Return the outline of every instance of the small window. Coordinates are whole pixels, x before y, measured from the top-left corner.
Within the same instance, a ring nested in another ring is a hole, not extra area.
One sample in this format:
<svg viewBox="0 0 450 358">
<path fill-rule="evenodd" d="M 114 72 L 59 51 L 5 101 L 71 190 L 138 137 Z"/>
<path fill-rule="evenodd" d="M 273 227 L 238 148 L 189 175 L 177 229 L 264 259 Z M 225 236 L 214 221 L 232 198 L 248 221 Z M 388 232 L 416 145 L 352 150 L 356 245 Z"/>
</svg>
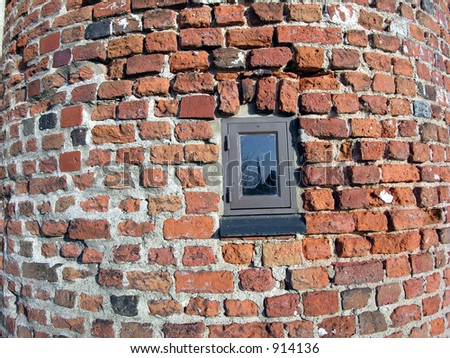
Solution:
<svg viewBox="0 0 450 358">
<path fill-rule="evenodd" d="M 265 117 L 249 118 L 225 118 L 222 123 L 224 183 L 224 216 L 221 221 L 221 236 L 228 236 L 268 235 L 294 233 L 304 230 L 304 223 L 298 215 L 293 215 L 297 212 L 296 199 L 296 185 L 294 177 L 295 159 L 292 140 L 290 132 L 292 118 Z M 285 225 L 290 223 L 295 223 L 294 227 L 290 225 L 283 229 Z M 273 227 L 273 219 L 279 224 Z M 272 220 L 268 226 L 268 219 Z"/>
</svg>

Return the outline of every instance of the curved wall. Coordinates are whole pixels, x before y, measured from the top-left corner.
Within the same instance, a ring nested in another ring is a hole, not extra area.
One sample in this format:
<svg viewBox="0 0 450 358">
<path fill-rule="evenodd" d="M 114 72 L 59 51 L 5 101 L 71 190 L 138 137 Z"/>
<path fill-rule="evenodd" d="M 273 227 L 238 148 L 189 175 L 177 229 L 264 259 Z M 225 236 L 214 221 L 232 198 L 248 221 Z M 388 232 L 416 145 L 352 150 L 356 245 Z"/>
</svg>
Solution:
<svg viewBox="0 0 450 358">
<path fill-rule="evenodd" d="M 261 3 L 253 5 L 230 5 L 204 1 L 171 0 L 59 1 L 11 1 L 7 4 L 3 58 L 2 166 L 1 170 L 4 211 L 0 280 L 2 287 L 0 335 L 26 337 L 70 336 L 119 337 L 421 337 L 448 336 L 450 320 L 450 228 L 449 193 L 450 55 L 449 8 L 445 1 L 416 0 L 404 1 L 387 0 L 327 1 L 327 5 L 309 4 Z M 223 208 L 221 180 L 207 175 L 221 161 L 220 118 L 249 115 L 293 116 L 298 124 L 298 172 L 303 173 L 298 190 L 299 211 L 305 215 L 308 233 L 280 237 L 220 238 L 217 229 Z"/>
</svg>

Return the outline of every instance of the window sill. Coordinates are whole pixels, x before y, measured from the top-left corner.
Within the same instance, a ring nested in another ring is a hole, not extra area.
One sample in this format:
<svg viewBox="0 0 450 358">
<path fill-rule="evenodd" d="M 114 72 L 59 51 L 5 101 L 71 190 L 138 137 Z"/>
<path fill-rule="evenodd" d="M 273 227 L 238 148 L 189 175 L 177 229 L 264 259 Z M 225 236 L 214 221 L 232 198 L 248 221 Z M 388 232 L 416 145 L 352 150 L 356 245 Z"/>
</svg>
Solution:
<svg viewBox="0 0 450 358">
<path fill-rule="evenodd" d="M 260 216 L 234 216 L 222 217 L 220 220 L 220 237 L 226 238 L 231 237 L 254 236 L 283 235 L 287 235 L 306 232 L 306 227 L 303 215 L 262 215 Z"/>
</svg>

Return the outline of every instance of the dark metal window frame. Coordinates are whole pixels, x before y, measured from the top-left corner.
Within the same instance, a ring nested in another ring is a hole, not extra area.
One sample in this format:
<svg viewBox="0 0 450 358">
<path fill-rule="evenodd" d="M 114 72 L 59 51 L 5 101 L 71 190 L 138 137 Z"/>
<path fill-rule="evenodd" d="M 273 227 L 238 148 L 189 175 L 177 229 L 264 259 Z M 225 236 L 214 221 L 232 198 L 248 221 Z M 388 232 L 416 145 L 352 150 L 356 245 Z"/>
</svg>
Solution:
<svg viewBox="0 0 450 358">
<path fill-rule="evenodd" d="M 269 235 L 281 235 L 305 232 L 305 225 L 302 216 L 297 214 L 297 203 L 295 179 L 294 180 L 295 155 L 291 137 L 290 128 L 293 118 L 269 116 L 256 117 L 226 118 L 222 120 L 222 146 L 224 201 L 224 215 L 221 219 L 220 228 L 220 233 L 222 237 Z M 242 182 L 240 144 L 239 140 L 241 134 L 245 135 L 272 134 L 276 135 L 278 195 L 274 196 L 242 196 Z"/>
</svg>

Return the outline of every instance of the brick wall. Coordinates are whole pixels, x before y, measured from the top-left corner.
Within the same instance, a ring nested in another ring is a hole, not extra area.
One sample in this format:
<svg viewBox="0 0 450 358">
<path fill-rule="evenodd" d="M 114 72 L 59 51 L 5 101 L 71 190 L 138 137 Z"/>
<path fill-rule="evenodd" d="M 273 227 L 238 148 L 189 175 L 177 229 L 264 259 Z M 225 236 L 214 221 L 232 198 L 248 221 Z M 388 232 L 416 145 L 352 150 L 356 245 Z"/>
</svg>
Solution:
<svg viewBox="0 0 450 358">
<path fill-rule="evenodd" d="M 380 0 L 327 1 L 327 5 L 311 4 L 259 3 L 252 5 L 229 5 L 220 1 L 150 0 L 83 1 L 79 0 L 10 1 L 7 5 L 3 62 L 2 163 L 1 169 L 4 216 L 0 278 L 2 289 L 0 336 L 142 337 L 410 337 L 448 336 L 450 320 L 450 231 L 449 190 L 450 58 L 449 7 L 444 0 Z M 297 119 L 299 130 L 298 159 L 302 180 L 297 191 L 308 229 L 306 235 L 221 239 L 216 231 L 223 207 L 221 183 L 206 178 L 206 169 L 220 163 L 220 123 L 223 116 L 285 114 Z"/>
</svg>

